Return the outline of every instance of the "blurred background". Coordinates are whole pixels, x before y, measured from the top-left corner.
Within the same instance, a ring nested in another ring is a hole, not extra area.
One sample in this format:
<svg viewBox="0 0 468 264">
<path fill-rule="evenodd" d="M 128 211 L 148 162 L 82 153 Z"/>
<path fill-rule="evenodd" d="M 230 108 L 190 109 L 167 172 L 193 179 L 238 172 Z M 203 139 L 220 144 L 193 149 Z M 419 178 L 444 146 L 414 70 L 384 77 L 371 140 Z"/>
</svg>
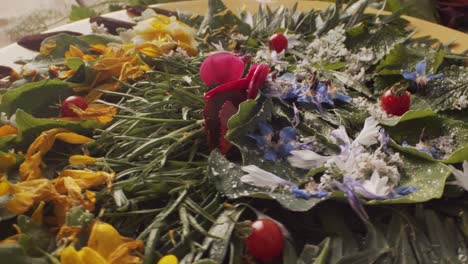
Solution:
<svg viewBox="0 0 468 264">
<path fill-rule="evenodd" d="M 0 10 L 0 48 L 14 42 L 23 36 L 44 31 L 51 28 L 74 21 L 122 9 L 130 5 L 145 5 L 161 3 L 174 2 L 170 0 L 1 0 L 2 6 Z M 424 19 L 433 22 L 442 24 L 468 33 L 468 0 L 377 0 L 374 4 L 377 9 L 383 7 L 387 10 L 394 11 L 404 7 L 405 9 L 405 14 Z M 354 2 L 357 0 L 349 0 L 343 2 Z M 332 0 L 325 0 L 328 2 L 335 2 Z"/>
</svg>

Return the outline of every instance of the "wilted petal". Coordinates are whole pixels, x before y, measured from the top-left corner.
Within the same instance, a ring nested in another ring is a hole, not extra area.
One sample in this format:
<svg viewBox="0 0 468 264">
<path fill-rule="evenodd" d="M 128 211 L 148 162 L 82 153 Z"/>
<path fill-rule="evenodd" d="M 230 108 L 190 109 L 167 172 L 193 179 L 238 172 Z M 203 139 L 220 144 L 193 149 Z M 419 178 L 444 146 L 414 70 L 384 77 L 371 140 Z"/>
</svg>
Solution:
<svg viewBox="0 0 468 264">
<path fill-rule="evenodd" d="M 85 165 L 89 164 L 94 163 L 98 160 L 97 159 L 86 155 L 71 155 L 69 159 L 69 164 L 72 165 Z"/>
<path fill-rule="evenodd" d="M 444 76 L 444 74 L 442 73 L 438 73 L 440 74 L 430 74 L 427 76 L 427 80 L 429 80 L 439 78 L 443 78 Z"/>
<path fill-rule="evenodd" d="M 347 197 L 349 203 L 352 208 L 357 214 L 361 219 L 365 223 L 369 222 L 369 217 L 366 212 L 364 207 L 354 191 L 352 187 L 348 186 L 347 183 L 343 184 L 337 181 L 334 181 L 335 184 L 337 188 L 344 192 L 346 197 Z"/>
<path fill-rule="evenodd" d="M 241 79 L 242 75 L 244 71 L 244 63 L 241 58 L 231 53 L 227 52 L 219 52 L 210 55 L 204 60 L 200 68 L 200 77 L 206 85 L 211 86 L 219 85 L 234 81 Z"/>
<path fill-rule="evenodd" d="M 30 209 L 36 202 L 43 201 L 48 201 L 54 199 L 59 195 L 56 191 L 51 182 L 47 179 L 37 179 L 25 181 L 10 185 L 11 189 L 11 197 L 7 204 L 6 208 L 11 212 L 18 214 L 24 213 Z"/>
<path fill-rule="evenodd" d="M 307 170 L 318 167 L 324 164 L 327 160 L 331 158 L 330 156 L 322 156 L 312 151 L 308 150 L 293 150 L 290 154 L 292 155 L 288 157 L 288 159 L 289 163 L 294 167 L 303 169 L 307 169 Z"/>
<path fill-rule="evenodd" d="M 395 193 L 398 195 L 403 196 L 408 195 L 418 190 L 419 190 L 419 188 L 414 186 L 403 186 L 395 189 Z"/>
<path fill-rule="evenodd" d="M 275 175 L 258 167 L 254 165 L 249 165 L 244 167 L 243 165 L 242 170 L 248 173 L 240 178 L 241 182 L 252 185 L 257 187 L 266 188 L 273 190 L 278 187 L 286 185 L 289 186 L 293 186 L 294 184 Z"/>
<path fill-rule="evenodd" d="M 357 137 L 354 142 L 356 142 L 360 144 L 365 146 L 369 146 L 378 143 L 378 138 L 380 127 L 381 126 L 378 126 L 379 122 L 373 117 L 368 117 L 365 121 L 364 127 L 360 133 Z"/>
<path fill-rule="evenodd" d="M 5 124 L 7 125 L 0 126 L 0 137 L 7 136 L 16 135 L 20 134 L 19 133 L 16 127 L 12 126 L 13 125 Z"/>
</svg>

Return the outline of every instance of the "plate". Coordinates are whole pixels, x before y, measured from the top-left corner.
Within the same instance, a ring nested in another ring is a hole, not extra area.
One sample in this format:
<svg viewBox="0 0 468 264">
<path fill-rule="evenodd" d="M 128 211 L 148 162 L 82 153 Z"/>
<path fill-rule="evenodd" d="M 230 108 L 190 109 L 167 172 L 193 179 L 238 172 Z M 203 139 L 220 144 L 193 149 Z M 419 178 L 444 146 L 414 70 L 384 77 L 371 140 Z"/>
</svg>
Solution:
<svg viewBox="0 0 468 264">
<path fill-rule="evenodd" d="M 402 16 L 406 19 L 410 21 L 410 26 L 415 28 L 416 32 L 412 37 L 431 36 L 443 43 L 453 43 L 452 53 L 460 53 L 468 49 L 468 34 L 436 24 L 412 17 Z M 0 65 L 8 66 L 13 68 L 18 69 L 19 65 L 14 62 L 23 59 L 30 59 L 38 53 L 27 50 L 15 43 L 4 48 L 0 49 L 0 56 L 1 60 Z M 195 0 L 193 1 L 187 1 L 154 5 L 157 7 L 175 11 L 177 10 L 190 12 L 196 14 L 204 14 L 208 4 L 208 0 Z M 298 2 L 298 10 L 303 11 L 314 9 L 320 10 L 326 8 L 333 3 L 314 1 L 295 1 L 291 0 L 273 1 L 266 1 L 264 0 L 260 2 L 267 2 L 269 6 L 276 7 L 283 5 L 288 8 Z M 83 20 L 68 24 L 52 29 L 46 32 L 66 30 L 79 32 L 85 34 L 91 33 L 89 19 Z M 229 9 L 234 10 L 241 8 L 245 8 L 253 13 L 258 9 L 259 1 L 247 0 L 223 0 Z M 104 16 L 119 19 L 127 21 L 131 21 L 125 10 L 102 15 Z M 368 12 L 373 13 L 377 13 L 380 11 L 373 9 L 369 9 Z M 388 14 L 385 10 L 382 14 Z"/>
</svg>

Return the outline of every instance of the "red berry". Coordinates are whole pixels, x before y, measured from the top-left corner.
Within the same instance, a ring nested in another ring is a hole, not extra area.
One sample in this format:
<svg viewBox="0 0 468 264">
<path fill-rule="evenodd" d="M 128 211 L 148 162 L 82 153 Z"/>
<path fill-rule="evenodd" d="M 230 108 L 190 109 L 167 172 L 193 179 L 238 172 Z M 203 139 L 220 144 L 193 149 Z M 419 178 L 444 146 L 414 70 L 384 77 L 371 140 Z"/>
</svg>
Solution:
<svg viewBox="0 0 468 264">
<path fill-rule="evenodd" d="M 388 90 L 384 92 L 380 99 L 381 106 L 387 114 L 396 115 L 396 116 L 400 116 L 407 112 L 409 110 L 410 106 L 410 94 L 408 91 L 404 91 L 398 94 L 392 89 L 388 89 Z"/>
<path fill-rule="evenodd" d="M 283 233 L 281 229 L 277 223 L 269 219 L 260 219 L 254 222 L 253 222 L 251 226 L 252 230 L 251 234 L 245 239 L 245 243 L 248 251 L 252 256 L 260 260 L 267 262 L 272 260 L 281 254 L 283 250 L 284 246 L 284 237 Z"/>
<path fill-rule="evenodd" d="M 271 50 L 272 49 L 273 49 L 278 53 L 282 52 L 283 50 L 287 50 L 288 46 L 288 41 L 286 37 L 282 34 L 280 33 L 278 33 L 271 36 L 268 42 Z"/>
<path fill-rule="evenodd" d="M 78 116 L 73 110 L 69 105 L 73 105 L 83 110 L 87 110 L 88 105 L 86 101 L 83 97 L 77 96 L 71 96 L 67 98 L 62 102 L 61 111 L 63 117 L 78 117 Z"/>
</svg>

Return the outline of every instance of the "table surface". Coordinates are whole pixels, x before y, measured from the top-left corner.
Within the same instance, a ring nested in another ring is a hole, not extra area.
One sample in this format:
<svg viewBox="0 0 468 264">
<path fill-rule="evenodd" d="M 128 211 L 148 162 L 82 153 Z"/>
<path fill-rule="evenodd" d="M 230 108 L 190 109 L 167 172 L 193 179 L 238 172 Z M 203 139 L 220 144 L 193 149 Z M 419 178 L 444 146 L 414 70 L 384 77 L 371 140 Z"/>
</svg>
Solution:
<svg viewBox="0 0 468 264">
<path fill-rule="evenodd" d="M 451 29 L 419 19 L 410 17 L 404 17 L 411 22 L 411 26 L 417 29 L 414 37 L 430 35 L 438 39 L 443 43 L 447 43 L 452 42 L 456 44 L 452 51 L 458 53 L 468 49 L 468 34 Z M 24 10 L 29 10 L 34 9 L 34 6 L 39 4 L 45 8 L 48 6 L 56 6 L 57 10 L 69 10 L 69 7 L 76 1 L 70 0 L 7 0 L 7 4 L 0 10 L 0 36 L 2 36 L 2 24 L 12 16 L 14 10 L 21 10 L 21 12 L 27 12 Z M 253 12 L 257 10 L 259 2 L 265 2 L 274 7 L 282 5 L 287 7 L 292 5 L 297 2 L 299 3 L 298 10 L 323 9 L 327 7 L 331 4 L 326 2 L 302 0 L 299 1 L 293 0 L 224 0 L 227 6 L 233 10 L 239 9 L 244 6 L 249 10 Z M 26 50 L 20 47 L 16 44 L 12 44 L 1 49 L 0 50 L 1 65 L 18 68 L 13 62 L 19 59 L 28 59 L 34 56 L 34 53 Z M 188 11 L 194 13 L 204 13 L 207 6 L 207 0 L 195 0 L 191 1 L 179 2 L 156 5 L 162 8 L 174 10 Z M 89 34 L 91 30 L 87 19 L 69 24 L 63 25 L 48 31 L 63 30 L 71 30 Z M 119 11 L 105 15 L 120 19 L 129 20 L 125 11 Z M 28 3 L 32 6 L 23 9 L 17 5 L 27 5 Z M 377 12 L 377 10 L 369 10 L 369 12 Z M 98 0 L 86 0 L 89 1 L 100 1 Z"/>
</svg>

